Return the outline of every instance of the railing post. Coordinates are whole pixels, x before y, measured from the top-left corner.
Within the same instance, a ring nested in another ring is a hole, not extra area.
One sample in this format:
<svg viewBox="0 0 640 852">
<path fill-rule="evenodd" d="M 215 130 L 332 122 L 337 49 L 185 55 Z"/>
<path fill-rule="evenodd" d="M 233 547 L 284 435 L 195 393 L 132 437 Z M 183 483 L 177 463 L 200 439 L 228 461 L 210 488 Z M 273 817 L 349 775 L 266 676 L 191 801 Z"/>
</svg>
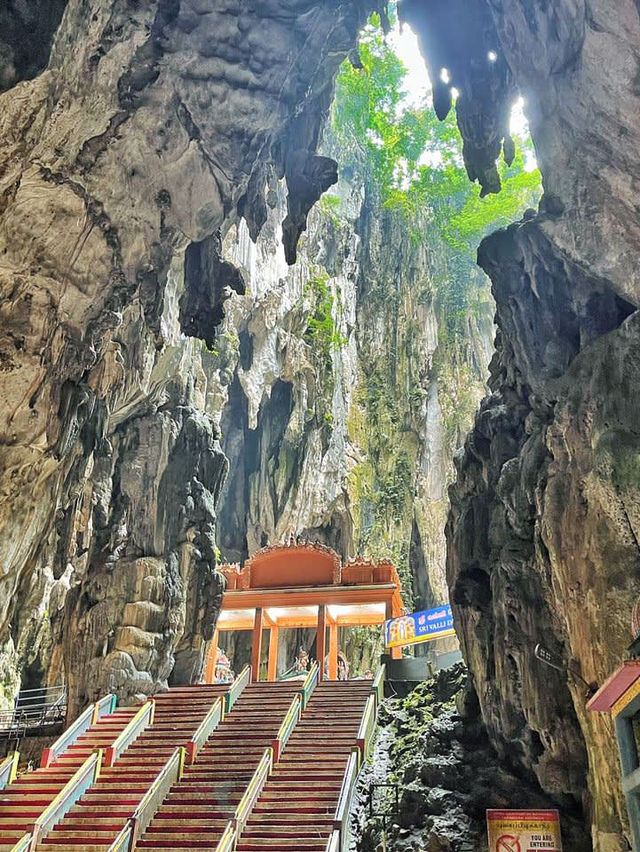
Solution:
<svg viewBox="0 0 640 852">
<path fill-rule="evenodd" d="M 302 699 L 302 710 L 306 709 L 310 697 L 317 685 L 318 682 L 319 668 L 317 661 L 313 663 L 303 683 L 299 693 Z"/>
<path fill-rule="evenodd" d="M 6 757 L 0 764 L 0 789 L 3 789 L 15 781 L 17 774 L 19 759 L 19 751 L 15 751 Z"/>
<path fill-rule="evenodd" d="M 31 838 L 29 849 L 35 850 L 40 840 L 44 836 L 62 819 L 89 787 L 93 785 L 99 776 L 102 759 L 102 752 L 99 748 L 87 759 L 39 816 L 35 822 Z"/>
<path fill-rule="evenodd" d="M 136 738 L 149 726 L 153 724 L 155 709 L 155 701 L 150 697 L 139 709 L 127 725 L 112 744 L 106 749 L 105 756 L 105 766 L 110 767 L 114 764 L 117 759 Z"/>
<path fill-rule="evenodd" d="M 225 714 L 228 714 L 246 686 L 252 682 L 252 678 L 253 670 L 251 666 L 245 666 L 245 667 L 225 695 Z"/>
</svg>

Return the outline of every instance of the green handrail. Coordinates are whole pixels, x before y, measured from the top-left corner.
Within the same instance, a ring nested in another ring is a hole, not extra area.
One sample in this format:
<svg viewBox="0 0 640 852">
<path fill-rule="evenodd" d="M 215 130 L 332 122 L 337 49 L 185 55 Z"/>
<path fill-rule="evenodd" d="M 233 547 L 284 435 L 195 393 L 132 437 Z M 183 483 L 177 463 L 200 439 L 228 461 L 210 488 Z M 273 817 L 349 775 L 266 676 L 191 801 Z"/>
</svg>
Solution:
<svg viewBox="0 0 640 852">
<path fill-rule="evenodd" d="M 142 705 L 127 725 L 121 732 L 113 743 L 106 749 L 105 758 L 105 767 L 111 767 L 122 753 L 127 749 L 147 727 L 153 723 L 155 708 L 155 704 L 154 700 L 150 698 Z"/>
<path fill-rule="evenodd" d="M 232 852 L 234 851 L 237 839 L 237 831 L 233 821 L 230 821 L 227 825 L 216 847 L 215 852 Z"/>
<path fill-rule="evenodd" d="M 386 672 L 386 664 L 379 665 L 379 667 L 372 683 L 372 690 L 376 696 L 376 701 L 379 706 L 384 701 L 384 684 Z"/>
<path fill-rule="evenodd" d="M 225 695 L 225 707 L 224 709 L 225 715 L 229 713 L 245 688 L 251 681 L 252 672 L 251 667 L 252 666 L 246 665 Z"/>
<path fill-rule="evenodd" d="M 329 837 L 325 848 L 325 852 L 340 852 L 340 835 L 339 831 L 333 831 Z"/>
<path fill-rule="evenodd" d="M 279 729 L 276 738 L 272 741 L 274 763 L 278 762 L 290 737 L 300 718 L 301 714 L 302 697 L 300 693 L 295 694 L 288 711 Z"/>
<path fill-rule="evenodd" d="M 112 714 L 116 708 L 117 699 L 115 694 L 109 693 L 104 696 L 94 704 L 94 716 L 92 720 L 94 724 L 103 716 Z"/>
<path fill-rule="evenodd" d="M 212 733 L 224 718 L 224 709 L 222 697 L 218 697 L 215 701 L 189 742 L 186 747 L 187 755 L 187 764 L 192 765 L 197 755 Z"/>
<path fill-rule="evenodd" d="M 240 835 L 250 815 L 273 768 L 273 749 L 270 747 L 265 750 L 258 766 L 253 775 L 241 800 L 236 809 L 234 816 L 235 827 L 238 835 Z"/>
<path fill-rule="evenodd" d="M 357 744 L 361 751 L 362 759 L 366 759 L 369 755 L 373 740 L 373 735 L 376 723 L 376 703 L 375 694 L 370 694 L 367 700 L 360 725 L 357 737 Z"/>
<path fill-rule="evenodd" d="M 71 746 L 83 734 L 105 714 L 113 712 L 116 698 L 115 694 L 108 694 L 98 701 L 86 708 L 70 726 L 61 735 L 51 746 L 43 750 L 40 765 L 41 769 L 47 767 Z"/>
<path fill-rule="evenodd" d="M 35 822 L 32 834 L 31 848 L 35 849 L 37 843 L 51 831 L 56 824 L 62 820 L 67 813 L 86 791 L 90 787 L 94 784 L 99 775 L 102 762 L 102 750 L 97 750 L 90 755 L 67 783 L 40 815 Z"/>
<path fill-rule="evenodd" d="M 129 819 L 110 846 L 108 852 L 130 852 L 133 848 L 134 827 L 131 819 Z"/>
<path fill-rule="evenodd" d="M 12 848 L 10 852 L 27 852 L 30 848 L 32 843 L 33 837 L 31 833 L 27 833 L 20 838 Z"/>
<path fill-rule="evenodd" d="M 338 833 L 338 844 L 335 848 L 343 852 L 347 852 L 349 845 L 348 839 L 349 835 L 348 824 L 352 801 L 360 766 L 360 752 L 358 748 L 353 748 L 349 757 L 343 778 L 339 797 L 333 821 L 334 833 Z"/>
<path fill-rule="evenodd" d="M 135 849 L 138 838 L 142 836 L 158 810 L 173 784 L 181 779 L 184 769 L 186 751 L 184 747 L 179 747 L 173 753 L 154 780 L 136 808 L 131 818 L 131 822 L 133 830 L 133 838 L 131 849 Z"/>
<path fill-rule="evenodd" d="M 310 697 L 318 682 L 319 676 L 319 665 L 316 660 L 311 667 L 303 683 L 300 693 L 302 697 L 302 710 L 306 709 Z"/>
<path fill-rule="evenodd" d="M 15 781 L 17 774 L 19 759 L 19 752 L 15 751 L 6 757 L 0 764 L 0 789 L 3 789 Z"/>
</svg>

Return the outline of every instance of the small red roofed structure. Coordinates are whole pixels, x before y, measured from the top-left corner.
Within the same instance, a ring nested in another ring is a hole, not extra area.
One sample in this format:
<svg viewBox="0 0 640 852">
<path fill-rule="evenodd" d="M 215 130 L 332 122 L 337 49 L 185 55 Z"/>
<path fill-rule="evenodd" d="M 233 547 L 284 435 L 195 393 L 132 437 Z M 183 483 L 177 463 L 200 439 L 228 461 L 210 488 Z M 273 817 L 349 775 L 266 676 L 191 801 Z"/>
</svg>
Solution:
<svg viewBox="0 0 640 852">
<path fill-rule="evenodd" d="M 344 563 L 335 551 L 323 544 L 306 542 L 301 544 L 292 543 L 270 546 L 258 551 L 241 566 L 234 564 L 221 565 L 219 569 L 227 579 L 227 586 L 207 662 L 205 680 L 211 683 L 214 674 L 219 632 L 225 631 L 253 630 L 252 663 L 254 678 L 258 680 L 263 628 L 270 630 L 267 680 L 276 680 L 278 634 L 280 629 L 306 627 L 317 628 L 317 658 L 325 660 L 326 627 L 329 631 L 328 672 L 330 680 L 336 678 L 338 650 L 338 627 L 381 625 L 388 619 L 397 617 L 403 613 L 400 579 L 394 564 L 387 560 L 376 561 L 357 558 Z M 394 657 L 401 654 L 401 649 L 392 649 Z M 320 665 L 320 679 L 324 676 L 324 666 Z"/>
</svg>

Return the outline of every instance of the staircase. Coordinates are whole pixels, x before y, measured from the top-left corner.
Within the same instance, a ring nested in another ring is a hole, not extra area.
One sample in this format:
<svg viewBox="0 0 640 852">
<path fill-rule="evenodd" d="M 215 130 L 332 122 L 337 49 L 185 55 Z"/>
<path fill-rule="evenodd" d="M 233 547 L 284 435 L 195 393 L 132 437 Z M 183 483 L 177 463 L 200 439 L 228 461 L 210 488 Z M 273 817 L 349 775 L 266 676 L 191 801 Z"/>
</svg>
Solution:
<svg viewBox="0 0 640 852">
<path fill-rule="evenodd" d="M 193 765 L 186 770 L 181 780 L 172 789 L 146 831 L 135 848 L 173 850 L 214 849 L 241 799 L 266 748 L 270 746 L 289 708 L 296 689 L 300 689 L 300 682 L 282 682 L 250 684 L 245 689 L 230 715 L 221 723 L 209 739 Z"/>
<path fill-rule="evenodd" d="M 177 746 L 186 744 L 196 730 L 217 696 L 224 694 L 226 687 L 213 685 L 174 688 L 155 697 L 156 706 L 154 721 L 120 756 L 113 767 L 102 769 L 98 780 L 79 800 L 56 826 L 35 848 L 44 852 L 106 852 L 115 838 Z"/>
<path fill-rule="evenodd" d="M 31 831 L 34 822 L 65 785 L 90 754 L 98 748 L 105 748 L 112 743 L 135 714 L 137 708 L 123 708 L 101 718 L 82 735 L 48 767 L 25 773 L 9 786 L 0 791 L 0 852 L 12 849 L 13 845 L 26 833 Z"/>
<path fill-rule="evenodd" d="M 375 725 L 376 700 L 381 698 L 383 667 L 375 681 L 325 682 L 316 685 L 317 666 L 303 686 L 300 681 L 248 684 L 250 670 L 225 699 L 231 710 L 220 722 L 220 702 L 213 703 L 228 690 L 225 686 L 204 685 L 175 688 L 155 697 L 155 716 L 149 706 L 121 709 L 98 720 L 47 768 L 28 773 L 0 792 L 0 852 L 6 852 L 38 822 L 43 836 L 35 842 L 37 852 L 108 852 L 117 838 L 117 849 L 210 850 L 248 852 L 319 852 L 344 847 L 349 804 L 358 770 L 360 753 L 367 753 Z M 44 809 L 97 747 L 117 758 L 87 787 L 74 782 L 75 797 L 65 791 L 65 805 L 58 804 L 39 820 Z M 185 750 L 175 750 L 188 744 L 191 764 L 182 771 Z"/>
<path fill-rule="evenodd" d="M 324 852 L 334 828 L 334 816 L 348 759 L 357 742 L 357 735 L 366 702 L 371 692 L 371 681 L 325 682 L 316 687 L 309 704 L 291 737 L 284 753 L 263 790 L 236 847 L 239 852 Z"/>
</svg>

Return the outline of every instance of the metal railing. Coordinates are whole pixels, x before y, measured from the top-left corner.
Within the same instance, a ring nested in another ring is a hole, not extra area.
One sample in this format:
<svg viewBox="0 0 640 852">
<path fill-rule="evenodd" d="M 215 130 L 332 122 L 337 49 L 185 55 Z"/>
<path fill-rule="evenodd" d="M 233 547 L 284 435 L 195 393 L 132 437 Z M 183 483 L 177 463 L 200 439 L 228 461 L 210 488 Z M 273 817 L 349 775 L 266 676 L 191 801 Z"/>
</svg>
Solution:
<svg viewBox="0 0 640 852">
<path fill-rule="evenodd" d="M 349 757 L 343 778 L 338 802 L 334 816 L 334 832 L 338 832 L 339 836 L 338 845 L 339 852 L 347 852 L 349 845 L 349 815 L 357 778 L 360 766 L 360 752 L 359 748 L 353 748 Z"/>
<path fill-rule="evenodd" d="M 219 696 L 215 701 L 186 746 L 187 762 L 190 765 L 194 762 L 197 755 L 211 734 L 224 719 L 224 714 L 223 699 Z"/>
<path fill-rule="evenodd" d="M 373 740 L 376 722 L 376 699 L 374 694 L 370 694 L 368 698 L 358 732 L 357 739 L 357 744 L 361 751 L 362 759 L 366 759 L 369 755 Z"/>
<path fill-rule="evenodd" d="M 104 696 L 93 704 L 94 714 L 92 721 L 93 724 L 97 723 L 103 716 L 112 714 L 116 708 L 116 703 L 117 699 L 115 694 L 109 693 Z"/>
<path fill-rule="evenodd" d="M 184 769 L 186 751 L 184 747 L 178 747 L 156 777 L 138 805 L 129 821 L 132 830 L 129 849 L 136 849 L 138 839 L 143 835 L 168 793 L 172 785 L 181 779 Z"/>
<path fill-rule="evenodd" d="M 49 687 L 20 691 L 15 700 L 14 709 L 0 713 L 0 734 L 19 737 L 29 730 L 54 725 L 64 721 L 66 714 L 66 687 L 62 686 Z"/>
<path fill-rule="evenodd" d="M 265 751 L 256 770 L 250 781 L 246 791 L 236 809 L 234 816 L 234 820 L 236 831 L 239 836 L 244 828 L 251 813 L 273 768 L 273 750 L 269 747 Z"/>
<path fill-rule="evenodd" d="M 129 820 L 119 833 L 109 848 L 108 852 L 131 852 L 134 834 L 133 833 L 133 826 Z"/>
<path fill-rule="evenodd" d="M 303 683 L 300 693 L 302 700 L 302 710 L 306 709 L 310 697 L 318 682 L 319 676 L 319 665 L 316 660 L 311 667 Z"/>
<path fill-rule="evenodd" d="M 216 847 L 215 852 L 232 852 L 235 848 L 238 834 L 234 822 L 230 821 L 227 825 Z"/>
<path fill-rule="evenodd" d="M 11 848 L 11 852 L 26 852 L 30 849 L 32 841 L 32 833 L 27 833 L 21 838 L 17 841 L 15 845 Z"/>
<path fill-rule="evenodd" d="M 105 767 L 111 767 L 118 758 L 153 721 L 155 709 L 155 703 L 152 699 L 148 699 L 139 709 L 127 725 L 121 732 L 113 743 L 106 749 L 105 756 Z"/>
<path fill-rule="evenodd" d="M 50 747 L 43 749 L 40 766 L 42 768 L 47 767 L 65 751 L 102 716 L 113 711 L 113 707 L 115 703 L 115 695 L 109 694 L 97 702 L 89 706 L 75 721 Z"/>
<path fill-rule="evenodd" d="M 99 775 L 102 761 L 102 751 L 98 750 L 92 753 L 36 820 L 32 833 L 32 838 L 30 848 L 35 849 L 38 842 L 50 832 L 56 824 L 62 820 L 66 814 L 86 791 L 90 787 L 94 784 Z"/>
<path fill-rule="evenodd" d="M 19 751 L 15 751 L 6 757 L 0 764 L 0 790 L 11 784 L 16 779 L 19 760 Z"/>
<path fill-rule="evenodd" d="M 376 695 L 376 699 L 378 706 L 384 701 L 384 685 L 386 670 L 386 665 L 382 664 L 378 669 L 372 683 L 372 691 Z"/>
<path fill-rule="evenodd" d="M 288 741 L 300 718 L 302 710 L 302 697 L 300 693 L 295 694 L 288 711 L 279 729 L 276 738 L 272 741 L 273 755 L 273 763 L 278 762 L 285 748 Z"/>
<path fill-rule="evenodd" d="M 339 831 L 333 831 L 329 837 L 325 848 L 325 852 L 340 852 L 340 835 Z"/>
<path fill-rule="evenodd" d="M 381 820 L 383 829 L 386 833 L 387 827 L 387 821 L 393 819 L 397 819 L 400 811 L 400 800 L 399 785 L 394 782 L 374 782 L 370 783 L 366 801 L 366 805 L 370 820 Z M 393 791 L 393 803 L 389 806 L 389 796 L 385 795 L 383 802 L 385 806 L 379 811 L 376 806 L 376 793 L 382 790 L 386 793 Z"/>
<path fill-rule="evenodd" d="M 251 666 L 247 665 L 241 672 L 225 695 L 225 707 L 224 709 L 225 715 L 229 713 L 247 685 L 251 682 L 252 673 Z"/>
</svg>

